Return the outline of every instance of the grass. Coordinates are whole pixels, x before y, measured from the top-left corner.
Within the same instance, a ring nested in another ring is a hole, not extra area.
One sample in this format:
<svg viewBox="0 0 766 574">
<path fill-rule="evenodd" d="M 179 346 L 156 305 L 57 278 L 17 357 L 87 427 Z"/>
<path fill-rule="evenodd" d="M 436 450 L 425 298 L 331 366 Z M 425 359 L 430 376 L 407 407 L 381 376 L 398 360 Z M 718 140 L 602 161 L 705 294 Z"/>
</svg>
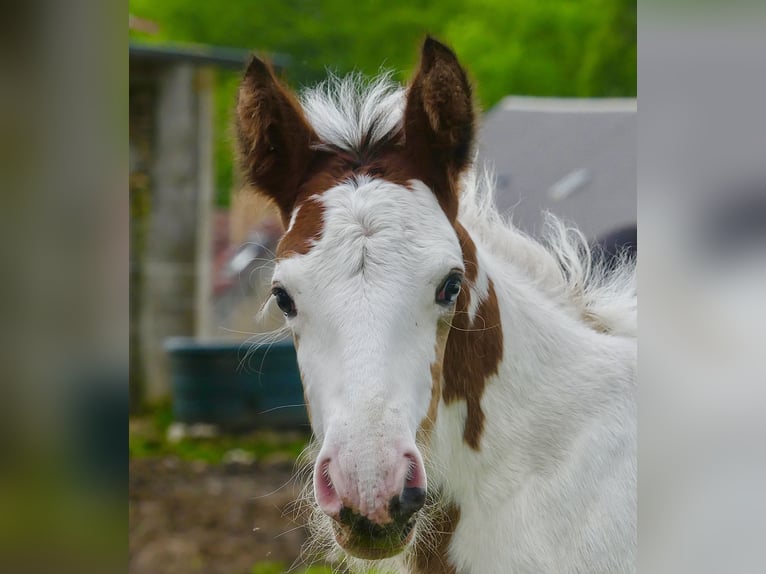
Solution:
<svg viewBox="0 0 766 574">
<path fill-rule="evenodd" d="M 225 462 L 226 454 L 236 450 L 253 457 L 257 460 L 281 459 L 294 461 L 307 444 L 308 435 L 304 433 L 289 432 L 258 431 L 245 434 L 223 434 L 210 438 L 197 438 L 185 437 L 177 441 L 169 441 L 167 431 L 173 421 L 171 406 L 163 406 L 151 412 L 131 420 L 129 438 L 129 454 L 131 458 L 144 458 L 174 456 L 183 460 L 204 462 L 210 464 L 220 464 Z"/>
<path fill-rule="evenodd" d="M 287 566 L 281 562 L 260 562 L 252 567 L 249 574 L 284 574 L 287 570 Z M 333 574 L 332 569 L 328 566 L 310 566 L 307 568 L 297 572 L 294 574 Z"/>
<path fill-rule="evenodd" d="M 259 562 L 252 567 L 249 574 L 284 574 L 288 568 L 283 562 Z M 314 565 L 308 567 L 305 569 L 293 572 L 295 574 L 333 574 L 334 572 L 330 566 Z M 380 573 L 374 570 L 370 570 L 367 574 L 378 574 Z"/>
<path fill-rule="evenodd" d="M 189 461 L 200 461 L 210 464 L 220 464 L 224 462 L 226 454 L 236 449 L 250 454 L 258 460 L 276 458 L 294 460 L 304 448 L 309 438 L 306 433 L 288 432 L 259 431 L 240 435 L 224 434 L 211 438 L 184 438 L 178 441 L 168 441 L 168 430 L 173 421 L 172 410 L 169 405 L 164 405 L 130 420 L 129 451 L 131 458 L 146 458 L 172 456 Z M 266 561 L 253 564 L 248 574 L 284 574 L 290 568 L 286 563 L 275 561 Z M 332 567 L 324 565 L 313 565 L 297 571 L 293 574 L 333 574 Z M 369 574 L 375 574 L 372 570 Z"/>
</svg>

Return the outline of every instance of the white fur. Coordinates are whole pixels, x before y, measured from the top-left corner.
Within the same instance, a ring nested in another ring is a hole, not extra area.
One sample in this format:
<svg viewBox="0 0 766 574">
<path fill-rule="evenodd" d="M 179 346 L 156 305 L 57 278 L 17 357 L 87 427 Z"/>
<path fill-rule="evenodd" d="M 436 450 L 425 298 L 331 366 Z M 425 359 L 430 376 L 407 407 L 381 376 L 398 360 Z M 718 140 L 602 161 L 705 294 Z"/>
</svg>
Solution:
<svg viewBox="0 0 766 574">
<path fill-rule="evenodd" d="M 408 467 L 404 456 L 408 453 L 421 460 L 415 442 L 417 429 L 427 414 L 431 395 L 431 365 L 435 360 L 435 341 L 438 322 L 448 311 L 433 300 L 439 286 L 452 269 L 464 266 L 458 240 L 433 193 L 423 183 L 414 182 L 412 190 L 378 179 L 360 177 L 333 188 L 319 196 L 324 205 L 324 227 L 321 238 L 305 256 L 287 258 L 276 266 L 273 280 L 290 293 L 299 312 L 288 322 L 299 342 L 297 350 L 306 394 L 311 408 L 313 429 L 323 444 L 318 458 L 332 460 L 328 473 L 337 491 L 369 518 L 385 513 L 391 497 L 401 492 Z"/>
<path fill-rule="evenodd" d="M 635 271 L 627 261 L 612 273 L 592 263 L 584 237 L 550 216 L 547 240 L 541 244 L 520 232 L 498 215 L 491 198 L 491 178 L 470 168 L 464 179 L 459 219 L 476 243 L 480 275 L 472 289 L 472 301 L 485 297 L 489 278 L 494 284 L 501 312 L 504 352 L 498 374 L 487 383 L 481 405 L 487 419 L 478 452 L 469 448 L 462 439 L 467 409 L 461 400 L 447 407 L 442 401 L 429 447 L 422 445 L 431 491 L 441 490 L 443 501 L 457 503 L 462 513 L 448 553 L 460 574 L 581 573 L 626 573 L 635 571 L 636 523 L 636 426 L 635 422 L 636 312 Z M 315 431 L 322 447 L 342 457 L 350 477 L 371 493 L 380 476 L 379 467 L 402 444 L 412 445 L 417 427 L 427 411 L 437 323 L 443 311 L 432 300 L 437 284 L 451 268 L 463 266 L 457 237 L 431 192 L 420 182 L 412 182 L 413 191 L 381 180 L 362 178 L 343 183 L 324 194 L 325 224 L 322 237 L 308 254 L 278 262 L 274 278 L 294 296 L 299 315 L 288 322 L 299 340 L 298 353 Z M 303 97 L 308 119 L 325 142 L 350 149 L 360 144 L 369 125 L 376 125 L 375 137 L 383 137 L 402 120 L 403 91 L 386 77 L 368 85 L 355 78 L 333 79 Z M 395 572 L 408 572 L 406 554 L 383 565 Z M 429 536 L 427 524 L 421 523 L 419 535 Z"/>
<path fill-rule="evenodd" d="M 404 108 L 404 89 L 391 79 L 391 73 L 385 72 L 370 82 L 358 73 L 341 78 L 330 74 L 329 79 L 304 93 L 300 99 L 307 117 L 322 141 L 350 151 L 358 151 L 367 135 L 372 142 L 379 141 L 392 133 L 399 125 L 402 119 Z"/>
<path fill-rule="evenodd" d="M 488 382 L 482 401 L 486 421 L 479 453 L 462 444 L 465 404 L 441 406 L 432 440 L 431 457 L 440 468 L 442 488 L 461 507 L 461 517 L 450 551 L 459 572 L 490 574 L 525 572 L 573 573 L 577 572 L 604 573 L 633 572 L 635 555 L 635 339 L 598 332 L 540 289 L 536 278 L 531 278 L 478 243 L 480 266 L 493 279 L 500 306 L 504 337 L 504 358 L 497 376 Z"/>
</svg>

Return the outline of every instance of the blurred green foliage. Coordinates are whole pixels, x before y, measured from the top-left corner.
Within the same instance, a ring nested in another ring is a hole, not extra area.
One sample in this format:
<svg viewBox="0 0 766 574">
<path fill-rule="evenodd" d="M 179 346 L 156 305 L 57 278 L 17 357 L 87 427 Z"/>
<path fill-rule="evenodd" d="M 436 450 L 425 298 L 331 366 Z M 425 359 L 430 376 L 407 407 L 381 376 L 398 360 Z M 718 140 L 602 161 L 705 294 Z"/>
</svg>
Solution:
<svg viewBox="0 0 766 574">
<path fill-rule="evenodd" d="M 405 2 L 378 0 L 350 3 L 345 0 L 227 0 L 224 4 L 202 0 L 130 0 L 130 13 L 157 22 L 161 32 L 151 37 L 133 31 L 130 36 L 136 40 L 190 42 L 247 48 L 259 52 L 284 54 L 292 60 L 285 77 L 295 88 L 322 80 L 328 68 L 343 74 L 356 69 L 372 75 L 382 67 L 393 69 L 403 81 L 416 65 L 418 45 L 427 32 L 451 45 L 476 81 L 478 101 L 487 110 L 507 94 L 544 96 L 607 97 L 636 96 L 636 0 L 409 0 Z M 232 183 L 228 125 L 236 82 L 226 74 L 219 84 L 216 111 L 219 202 L 225 202 Z"/>
</svg>

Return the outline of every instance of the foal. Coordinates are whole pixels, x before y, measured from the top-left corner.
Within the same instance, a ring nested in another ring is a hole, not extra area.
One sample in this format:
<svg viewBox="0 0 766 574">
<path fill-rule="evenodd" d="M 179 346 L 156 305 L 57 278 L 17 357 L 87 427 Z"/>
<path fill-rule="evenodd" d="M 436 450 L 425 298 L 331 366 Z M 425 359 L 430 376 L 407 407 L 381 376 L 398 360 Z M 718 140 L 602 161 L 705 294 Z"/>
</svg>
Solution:
<svg viewBox="0 0 766 574">
<path fill-rule="evenodd" d="M 273 276 L 273 301 L 282 311 L 294 337 L 312 427 L 320 448 L 314 465 L 313 489 L 327 532 L 351 567 L 373 560 L 386 571 L 432 574 L 622 573 L 635 571 L 635 419 L 636 305 L 633 270 L 627 263 L 609 274 L 592 265 L 583 237 L 551 219 L 548 242 L 541 245 L 504 222 L 492 205 L 490 181 L 474 169 L 475 112 L 469 82 L 453 52 L 430 37 L 423 45 L 419 68 L 405 90 L 384 76 L 368 84 L 356 76 L 331 80 L 296 99 L 258 58 L 251 61 L 240 88 L 237 110 L 241 162 L 250 184 L 277 202 L 285 224 Z"/>
</svg>

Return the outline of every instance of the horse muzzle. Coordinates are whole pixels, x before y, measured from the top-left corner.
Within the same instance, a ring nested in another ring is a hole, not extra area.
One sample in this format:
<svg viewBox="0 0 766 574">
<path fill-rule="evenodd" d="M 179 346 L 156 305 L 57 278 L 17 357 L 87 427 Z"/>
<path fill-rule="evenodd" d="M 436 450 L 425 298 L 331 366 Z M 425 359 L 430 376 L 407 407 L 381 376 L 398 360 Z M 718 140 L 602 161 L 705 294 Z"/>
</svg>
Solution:
<svg viewBox="0 0 766 574">
<path fill-rule="evenodd" d="M 375 465 L 357 457 L 345 456 L 339 451 L 319 458 L 314 470 L 314 483 L 316 499 L 324 513 L 332 518 L 336 540 L 343 549 L 353 556 L 368 559 L 378 559 L 396 555 L 412 541 L 418 513 L 426 501 L 426 478 L 422 460 L 416 449 L 407 449 L 389 455 Z"/>
<path fill-rule="evenodd" d="M 341 508 L 338 516 L 334 523 L 334 530 L 336 541 L 346 552 L 359 558 L 374 560 L 393 556 L 403 551 L 413 538 L 419 510 L 423 507 L 426 497 L 425 489 L 410 487 L 404 489 L 400 496 L 391 499 L 388 510 L 390 521 L 382 525 L 377 523 L 345 506 Z"/>
</svg>

